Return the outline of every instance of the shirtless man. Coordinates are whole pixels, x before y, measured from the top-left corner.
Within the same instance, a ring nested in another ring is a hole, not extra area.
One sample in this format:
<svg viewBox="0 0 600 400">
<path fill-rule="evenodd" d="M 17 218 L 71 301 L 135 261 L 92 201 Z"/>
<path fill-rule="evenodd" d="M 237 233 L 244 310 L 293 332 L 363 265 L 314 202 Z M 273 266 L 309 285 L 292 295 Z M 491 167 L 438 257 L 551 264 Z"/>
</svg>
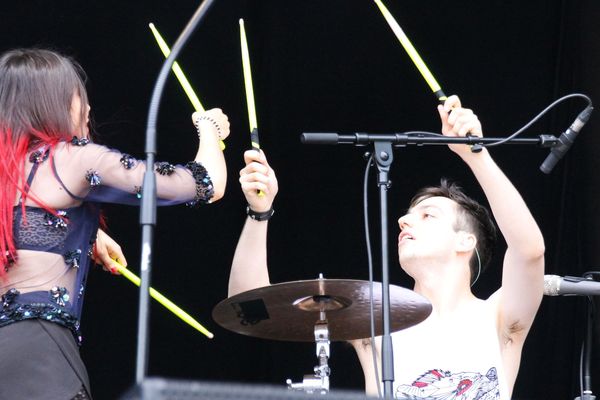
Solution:
<svg viewBox="0 0 600 400">
<path fill-rule="evenodd" d="M 476 298 L 471 291 L 471 283 L 477 279 L 489 256 L 490 242 L 495 230 L 486 210 L 464 194 L 456 186 L 443 183 L 440 188 L 427 188 L 418 193 L 406 214 L 399 219 L 398 255 L 401 267 L 415 280 L 414 291 L 424 296 L 432 303 L 433 311 L 425 321 L 417 325 L 392 334 L 395 376 L 393 394 L 398 399 L 510 399 L 519 368 L 522 348 L 543 296 L 544 244 L 542 234 L 522 198 L 485 149 L 478 153 L 472 153 L 468 145 L 450 145 L 450 149 L 466 163 L 483 189 L 507 246 L 503 263 L 501 287 L 486 300 Z M 269 285 L 266 250 L 267 222 L 278 187 L 274 172 L 269 166 L 264 155 L 250 151 L 245 153 L 246 166 L 241 172 L 240 182 L 248 204 L 249 213 L 235 252 L 229 283 L 229 296 L 255 288 Z M 452 96 L 438 110 L 442 124 L 442 133 L 447 136 L 482 135 L 481 124 L 471 110 L 462 108 L 458 97 Z M 371 353 L 371 340 L 352 341 L 364 371 L 367 393 L 374 396 L 378 390 Z M 380 340 L 376 340 L 377 355 L 380 355 Z M 262 190 L 266 195 L 258 196 L 256 190 Z"/>
</svg>

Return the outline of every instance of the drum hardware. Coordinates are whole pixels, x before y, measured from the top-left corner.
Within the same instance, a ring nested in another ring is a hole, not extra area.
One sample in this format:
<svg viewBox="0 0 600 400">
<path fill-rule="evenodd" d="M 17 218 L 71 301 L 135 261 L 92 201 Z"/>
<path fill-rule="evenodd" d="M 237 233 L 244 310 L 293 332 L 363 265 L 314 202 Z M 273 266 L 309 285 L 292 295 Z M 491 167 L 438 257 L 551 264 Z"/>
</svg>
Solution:
<svg viewBox="0 0 600 400">
<path fill-rule="evenodd" d="M 317 392 L 323 394 L 329 393 L 329 377 L 331 370 L 327 363 L 330 356 L 330 348 L 329 333 L 325 317 L 325 313 L 321 311 L 321 319 L 316 322 L 314 329 L 316 348 L 316 354 L 319 364 L 314 367 L 314 375 L 304 375 L 302 383 L 292 383 L 292 379 L 287 379 L 286 382 L 289 389 L 301 391 L 308 393 L 312 393 Z"/>
<path fill-rule="evenodd" d="M 327 393 L 329 389 L 329 378 L 331 371 L 328 362 L 330 355 L 330 341 L 346 341 L 365 338 L 371 336 L 370 311 L 370 282 L 358 280 L 326 279 L 320 274 L 317 280 L 298 281 L 276 284 L 243 292 L 222 301 L 213 309 L 213 319 L 222 327 L 241 334 L 268 339 L 291 341 L 315 341 L 318 364 L 314 368 L 314 375 L 305 375 L 301 383 L 292 383 L 291 379 L 286 380 L 289 389 L 314 393 Z M 421 322 L 428 317 L 432 309 L 430 302 L 422 296 L 408 289 L 392 285 L 389 288 L 391 308 L 391 330 L 396 331 L 409 327 Z M 373 304 L 375 323 L 375 335 L 382 335 L 382 320 L 381 283 L 373 282 Z"/>
</svg>

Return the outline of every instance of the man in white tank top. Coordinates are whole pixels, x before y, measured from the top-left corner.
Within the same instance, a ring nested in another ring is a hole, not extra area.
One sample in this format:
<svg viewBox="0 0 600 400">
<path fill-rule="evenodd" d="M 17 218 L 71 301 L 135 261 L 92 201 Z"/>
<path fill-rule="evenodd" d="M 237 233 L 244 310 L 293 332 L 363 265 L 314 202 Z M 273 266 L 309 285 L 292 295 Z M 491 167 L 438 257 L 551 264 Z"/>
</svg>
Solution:
<svg viewBox="0 0 600 400">
<path fill-rule="evenodd" d="M 415 281 L 414 291 L 424 296 L 432 303 L 433 311 L 425 321 L 417 325 L 392 334 L 394 357 L 394 397 L 399 399 L 466 400 L 510 399 L 518 371 L 523 345 L 543 296 L 544 244 L 542 234 L 522 198 L 485 149 L 475 153 L 466 145 L 450 145 L 450 149 L 460 156 L 474 174 L 486 196 L 494 216 L 507 245 L 503 263 L 501 288 L 486 300 L 476 298 L 471 291 L 471 285 L 479 276 L 489 257 L 496 231 L 486 210 L 461 192 L 459 188 L 443 181 L 441 187 L 424 189 L 414 198 L 407 214 L 399 219 L 398 255 L 401 266 Z M 246 166 L 241 172 L 240 180 L 250 211 L 236 249 L 229 282 L 229 296 L 255 288 L 269 285 L 266 252 L 267 221 L 272 214 L 272 203 L 278 189 L 276 177 L 263 155 L 250 151 L 245 153 Z M 462 108 L 458 97 L 452 96 L 438 109 L 442 123 L 442 133 L 447 136 L 482 135 L 480 122 L 471 110 Z M 352 342 L 363 368 L 367 393 L 375 396 L 379 390 L 373 363 L 370 338 Z M 375 338 L 379 372 L 381 364 L 380 338 Z M 258 189 L 265 194 L 258 196 Z"/>
</svg>

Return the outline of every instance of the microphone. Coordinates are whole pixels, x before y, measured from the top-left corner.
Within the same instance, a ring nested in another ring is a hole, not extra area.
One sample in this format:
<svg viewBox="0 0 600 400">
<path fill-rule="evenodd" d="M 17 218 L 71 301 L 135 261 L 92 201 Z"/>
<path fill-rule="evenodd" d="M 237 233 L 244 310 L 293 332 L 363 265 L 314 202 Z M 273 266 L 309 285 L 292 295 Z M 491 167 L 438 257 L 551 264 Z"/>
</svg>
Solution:
<svg viewBox="0 0 600 400">
<path fill-rule="evenodd" d="M 544 275 L 544 295 L 549 296 L 554 296 L 569 295 L 573 296 L 577 295 L 582 296 L 589 296 L 600 295 L 600 282 L 578 277 L 572 277 L 568 276 L 562 277 L 555 275 Z"/>
<path fill-rule="evenodd" d="M 540 170 L 546 174 L 549 174 L 558 162 L 570 148 L 579 132 L 588 121 L 594 108 L 590 105 L 583 110 L 567 130 L 561 134 L 558 140 L 558 143 L 551 151 L 540 167 Z"/>
</svg>

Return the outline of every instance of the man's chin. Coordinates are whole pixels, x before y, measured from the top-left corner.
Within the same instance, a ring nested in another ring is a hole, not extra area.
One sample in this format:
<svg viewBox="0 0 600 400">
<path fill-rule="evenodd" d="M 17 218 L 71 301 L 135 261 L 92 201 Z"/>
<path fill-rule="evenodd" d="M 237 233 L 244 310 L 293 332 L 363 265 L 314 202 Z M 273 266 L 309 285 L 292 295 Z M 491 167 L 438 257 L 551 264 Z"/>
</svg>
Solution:
<svg viewBox="0 0 600 400">
<path fill-rule="evenodd" d="M 414 278 L 415 274 L 417 274 L 422 271 L 423 268 L 428 266 L 428 263 L 426 261 L 427 258 L 419 254 L 412 252 L 405 251 L 400 253 L 399 254 L 399 263 L 401 268 L 405 272 L 410 276 Z"/>
</svg>

